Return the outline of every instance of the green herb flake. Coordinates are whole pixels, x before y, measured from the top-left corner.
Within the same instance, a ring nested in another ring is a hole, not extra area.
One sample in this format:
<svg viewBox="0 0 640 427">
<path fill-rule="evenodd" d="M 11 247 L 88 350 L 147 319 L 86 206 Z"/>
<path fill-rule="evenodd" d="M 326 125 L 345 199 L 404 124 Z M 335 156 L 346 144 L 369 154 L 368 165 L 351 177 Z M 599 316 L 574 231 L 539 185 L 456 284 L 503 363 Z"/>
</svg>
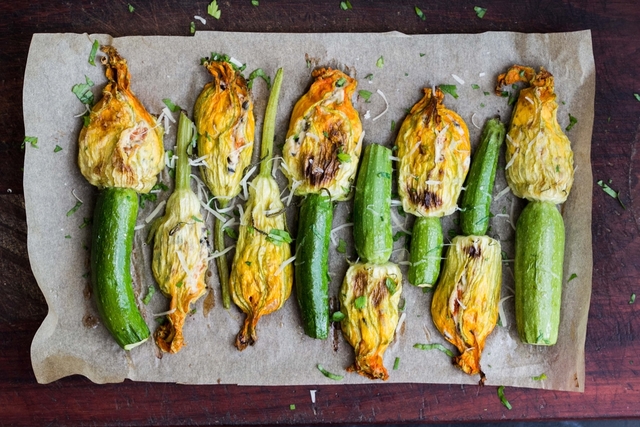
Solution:
<svg viewBox="0 0 640 427">
<path fill-rule="evenodd" d="M 365 79 L 366 79 L 370 81 L 373 79 L 373 74 L 371 73 L 367 75 L 366 74 Z"/>
<path fill-rule="evenodd" d="M 571 275 L 567 281 L 567 283 L 568 283 L 573 280 L 577 278 L 578 277 L 576 273 L 575 273 L 571 274 Z"/>
<path fill-rule="evenodd" d="M 194 35 L 196 31 L 195 22 L 191 21 L 193 22 L 190 22 L 190 34 Z"/>
<path fill-rule="evenodd" d="M 340 4 L 340 8 L 343 10 L 350 10 L 352 9 L 352 5 L 351 5 L 350 1 L 346 0 L 348 1 L 342 1 Z"/>
<path fill-rule="evenodd" d="M 175 285 L 177 289 L 178 288 L 181 288 L 183 284 L 183 282 L 181 281 L 179 282 Z"/>
<path fill-rule="evenodd" d="M 96 66 L 95 61 L 96 54 L 98 49 L 100 45 L 98 41 L 96 40 L 92 43 L 92 48 L 88 59 L 88 63 L 93 66 Z"/>
<path fill-rule="evenodd" d="M 392 133 L 395 129 L 396 123 L 393 119 L 391 122 L 391 127 L 390 129 Z"/>
<path fill-rule="evenodd" d="M 392 240 L 393 238 L 393 242 L 397 242 L 400 238 L 408 236 L 409 235 L 405 232 L 401 231 L 398 231 L 393 235 Z"/>
<path fill-rule="evenodd" d="M 634 93 L 634 96 L 636 100 L 640 101 L 640 94 L 636 93 Z"/>
<path fill-rule="evenodd" d="M 536 381 L 540 381 L 545 380 L 547 379 L 547 375 L 544 373 L 541 374 L 537 376 L 533 376 L 532 379 L 532 380 Z"/>
<path fill-rule="evenodd" d="M 424 350 L 438 350 L 446 354 L 446 355 L 450 357 L 454 357 L 454 354 L 448 349 L 441 344 L 439 343 L 428 344 L 424 344 L 416 343 L 413 347 L 417 349 Z"/>
<path fill-rule="evenodd" d="M 342 77 L 336 81 L 336 86 L 339 87 L 343 87 L 344 85 L 347 81 L 344 77 Z"/>
<path fill-rule="evenodd" d="M 77 228 L 81 229 L 85 228 L 87 225 L 91 225 L 92 221 L 92 219 L 88 217 L 83 217 L 83 223 Z"/>
<path fill-rule="evenodd" d="M 388 277 L 385 280 L 385 285 L 389 291 L 391 295 L 395 294 L 396 290 L 397 290 L 397 286 L 396 282 L 392 279 Z"/>
<path fill-rule="evenodd" d="M 488 9 L 480 7 L 475 5 L 474 10 L 478 18 L 482 19 L 484 16 L 487 10 Z"/>
<path fill-rule="evenodd" d="M 36 137 L 29 136 L 25 136 L 21 145 L 21 148 L 24 149 L 26 145 L 26 144 L 30 144 L 31 146 L 35 148 L 39 148 L 38 145 L 38 138 Z"/>
<path fill-rule="evenodd" d="M 283 242 L 288 244 L 292 242 L 292 238 L 286 230 L 276 229 L 272 229 L 267 236 L 267 240 L 279 246 Z"/>
<path fill-rule="evenodd" d="M 623 208 L 624 209 L 626 209 L 625 205 L 622 202 L 619 196 L 619 192 L 616 191 L 612 189 L 609 185 L 605 183 L 601 180 L 600 179 L 597 183 L 603 190 L 605 193 L 609 195 L 613 198 L 617 199 L 620 204 Z"/>
<path fill-rule="evenodd" d="M 502 91 L 500 94 L 501 97 L 509 97 L 509 92 L 507 91 Z"/>
<path fill-rule="evenodd" d="M 256 77 L 260 77 L 261 78 L 266 82 L 267 86 L 267 90 L 270 90 L 271 86 L 271 81 L 270 77 L 266 74 L 262 68 L 259 68 L 251 72 L 247 80 L 247 85 L 250 90 L 252 87 L 253 81 Z"/>
<path fill-rule="evenodd" d="M 245 263 L 247 266 L 251 266 L 253 264 L 249 261 L 245 261 Z"/>
<path fill-rule="evenodd" d="M 209 15 L 219 20 L 221 15 L 221 11 L 219 10 L 218 5 L 216 0 L 213 0 L 208 6 L 207 11 Z"/>
<path fill-rule="evenodd" d="M 337 155 L 338 160 L 342 163 L 350 163 L 351 161 L 351 156 L 347 153 L 339 152 Z"/>
<path fill-rule="evenodd" d="M 257 0 L 251 0 L 251 3 L 252 5 L 257 7 L 259 5 L 259 1 Z"/>
<path fill-rule="evenodd" d="M 476 84 L 471 84 L 472 89 L 476 90 L 480 88 L 480 86 Z"/>
<path fill-rule="evenodd" d="M 368 103 L 372 94 L 372 92 L 365 90 L 359 90 L 358 93 L 358 95 L 362 98 Z"/>
<path fill-rule="evenodd" d="M 225 227 L 223 230 L 229 237 L 235 240 L 237 240 L 238 236 L 236 230 L 232 228 L 229 227 Z"/>
<path fill-rule="evenodd" d="M 345 314 L 340 311 L 337 311 L 332 314 L 332 319 L 330 319 L 334 322 L 340 322 L 346 317 Z"/>
<path fill-rule="evenodd" d="M 497 394 L 500 399 L 501 403 L 508 409 L 511 410 L 512 408 L 511 404 L 509 403 L 504 394 L 504 386 L 500 386 L 497 390 Z"/>
<path fill-rule="evenodd" d="M 161 100 L 167 107 L 170 111 L 175 113 L 181 110 L 181 107 L 175 104 L 172 100 L 168 98 L 165 98 Z"/>
<path fill-rule="evenodd" d="M 334 380 L 339 381 L 343 379 L 343 376 L 334 374 L 330 372 L 323 368 L 323 366 L 319 364 L 317 364 L 317 369 L 325 376 L 330 379 Z"/>
<path fill-rule="evenodd" d="M 362 295 L 354 300 L 354 307 L 357 309 L 362 309 L 366 306 L 366 302 L 367 302 L 366 296 Z"/>
<path fill-rule="evenodd" d="M 91 88 L 94 84 L 89 78 L 88 76 L 85 76 L 85 83 L 82 83 L 74 85 L 71 90 L 82 103 L 88 105 L 92 105 L 94 101 L 94 96 L 91 90 Z"/>
<path fill-rule="evenodd" d="M 67 234 L 66 236 L 65 234 L 65 239 L 71 239 L 71 235 Z"/>
<path fill-rule="evenodd" d="M 426 19 L 426 17 L 421 9 L 416 6 L 414 8 L 416 14 L 421 20 L 425 21 Z"/>
<path fill-rule="evenodd" d="M 83 203 L 82 202 L 78 200 L 74 206 L 66 213 L 67 218 L 68 217 L 72 215 L 81 207 Z"/>
<path fill-rule="evenodd" d="M 323 131 L 323 135 L 325 138 L 329 138 L 329 133 L 327 131 Z"/>
<path fill-rule="evenodd" d="M 128 10 L 131 14 L 132 13 L 135 11 L 134 5 L 133 7 L 129 2 L 128 6 Z"/>
<path fill-rule="evenodd" d="M 344 239 L 340 238 L 337 246 L 336 251 L 342 254 L 346 253 L 346 242 Z"/>
<path fill-rule="evenodd" d="M 483 104 L 482 102 L 480 105 L 481 108 L 484 108 L 485 106 L 484 102 Z"/>
<path fill-rule="evenodd" d="M 147 294 L 145 296 L 142 301 L 145 305 L 148 305 L 155 292 L 156 291 L 154 286 L 149 286 L 147 290 Z"/>
<path fill-rule="evenodd" d="M 294 404 L 290 404 L 289 406 L 290 410 L 294 410 L 296 409 L 296 405 Z"/>
<path fill-rule="evenodd" d="M 458 98 L 457 90 L 457 86 L 455 85 L 446 85 L 442 84 L 444 85 L 439 85 L 438 88 L 443 92 L 448 94 L 452 96 L 456 99 Z"/>
<path fill-rule="evenodd" d="M 55 153 L 59 152 L 63 150 L 63 148 L 58 145 L 57 144 L 54 148 L 53 152 Z"/>
<path fill-rule="evenodd" d="M 395 357 L 395 358 L 392 370 L 398 370 L 399 368 L 400 363 L 400 359 L 399 357 Z"/>
<path fill-rule="evenodd" d="M 196 222 L 201 223 L 203 222 L 203 220 L 194 215 L 193 214 L 191 218 Z"/>
<path fill-rule="evenodd" d="M 508 105 L 514 105 L 517 100 L 517 96 L 516 96 L 515 92 L 511 94 L 510 95 L 508 101 Z"/>
<path fill-rule="evenodd" d="M 427 54 L 423 53 L 420 53 L 419 56 L 421 57 L 423 57 Z"/>
<path fill-rule="evenodd" d="M 485 91 L 483 92 L 484 96 L 488 96 L 491 94 L 489 93 L 491 92 Z"/>
<path fill-rule="evenodd" d="M 376 67 L 381 68 L 383 68 L 384 64 L 384 60 L 383 56 L 380 56 L 376 62 Z"/>
<path fill-rule="evenodd" d="M 569 116 L 569 123 L 567 127 L 565 129 L 566 131 L 570 131 L 578 121 L 577 118 L 576 118 L 570 114 L 568 114 Z"/>
<path fill-rule="evenodd" d="M 629 300 L 629 304 L 633 304 L 635 302 L 636 298 L 636 294 L 634 293 L 632 293 Z"/>
</svg>

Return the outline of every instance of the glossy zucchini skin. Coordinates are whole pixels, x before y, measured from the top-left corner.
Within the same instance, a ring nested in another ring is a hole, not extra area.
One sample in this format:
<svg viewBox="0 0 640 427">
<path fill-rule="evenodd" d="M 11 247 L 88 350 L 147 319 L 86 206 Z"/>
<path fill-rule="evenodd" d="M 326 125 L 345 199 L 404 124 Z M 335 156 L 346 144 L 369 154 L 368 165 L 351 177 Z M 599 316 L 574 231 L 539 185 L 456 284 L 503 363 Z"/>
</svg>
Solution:
<svg viewBox="0 0 640 427">
<path fill-rule="evenodd" d="M 149 330 L 137 307 L 133 290 L 130 270 L 134 231 L 138 208 L 138 196 L 134 190 L 122 188 L 105 188 L 99 192 L 94 212 L 92 231 L 91 266 L 91 276 L 96 303 L 102 322 L 120 346 L 127 351 L 147 340 L 150 334 Z"/>
<path fill-rule="evenodd" d="M 391 219 L 391 194 L 392 178 L 391 150 L 378 144 L 372 144 L 365 147 L 365 148 L 357 178 L 354 201 L 354 227 L 353 231 L 355 248 L 360 258 L 365 262 L 380 264 L 387 262 L 393 249 L 393 241 Z"/>
<path fill-rule="evenodd" d="M 328 262 L 329 246 L 333 215 L 333 205 L 330 197 L 324 194 L 313 193 L 308 195 L 303 199 L 299 215 L 296 245 L 295 276 L 295 285 L 305 333 L 312 338 L 321 339 L 327 339 L 329 328 L 329 304 L 328 287 L 329 283 L 328 268 Z"/>
<path fill-rule="evenodd" d="M 515 281 L 515 310 L 518 333 L 524 343 L 539 345 L 554 345 L 557 341 L 560 315 L 565 236 L 564 226 L 562 217 L 555 205 L 549 202 L 530 202 L 522 212 L 517 222 L 515 242 L 516 247 L 514 271 Z"/>
<path fill-rule="evenodd" d="M 500 150 L 505 138 L 505 125 L 497 119 L 489 119 L 484 127 L 479 145 L 472 159 L 469 173 L 467 177 L 466 188 L 462 195 L 460 221 L 462 232 L 466 235 L 482 235 L 486 234 L 489 224 L 491 201 Z"/>
<path fill-rule="evenodd" d="M 443 236 L 441 222 L 439 217 L 418 217 L 414 224 L 412 232 L 410 251 L 410 265 L 408 271 L 407 277 L 410 283 L 415 286 L 432 288 L 436 284 L 440 271 L 443 242 Z"/>
</svg>

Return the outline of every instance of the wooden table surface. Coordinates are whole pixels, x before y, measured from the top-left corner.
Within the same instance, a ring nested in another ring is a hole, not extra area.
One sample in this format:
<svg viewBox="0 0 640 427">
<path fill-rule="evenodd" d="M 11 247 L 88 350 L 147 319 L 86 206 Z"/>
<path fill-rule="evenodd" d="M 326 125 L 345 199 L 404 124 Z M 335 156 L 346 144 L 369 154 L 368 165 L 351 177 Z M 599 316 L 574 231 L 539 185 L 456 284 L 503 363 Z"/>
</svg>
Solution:
<svg viewBox="0 0 640 427">
<path fill-rule="evenodd" d="M 114 36 L 137 35 L 187 35 L 194 15 L 206 16 L 207 1 L 130 1 L 136 10 L 130 14 L 126 1 L 107 2 L 74 0 L 62 2 L 32 1 L 0 2 L 0 425 L 131 425 L 375 423 L 616 418 L 640 418 L 640 301 L 630 304 L 631 294 L 640 294 L 640 261 L 639 176 L 640 102 L 633 94 L 640 93 L 640 7 L 635 0 L 578 0 L 468 1 L 453 0 L 375 1 L 351 0 L 353 10 L 341 10 L 340 1 L 262 0 L 257 8 L 248 0 L 220 0 L 221 20 L 209 18 L 206 26 L 196 22 L 198 30 L 293 32 L 382 32 L 396 30 L 409 34 L 438 33 L 476 33 L 490 31 L 553 32 L 591 29 L 597 73 L 597 85 L 592 146 L 593 188 L 593 287 L 586 343 L 586 387 L 585 394 L 509 388 L 505 391 L 514 409 L 508 411 L 498 400 L 495 387 L 400 384 L 335 385 L 317 387 L 317 404 L 311 405 L 308 387 L 187 386 L 126 381 L 122 384 L 96 385 L 79 375 L 46 385 L 37 384 L 30 365 L 30 343 L 48 309 L 30 269 L 21 170 L 23 159 L 22 81 L 31 37 L 34 32 L 108 33 Z M 595 183 L 602 178 L 618 191 L 626 210 Z M 488 8 L 484 19 L 477 18 L 473 6 Z M 424 22 L 415 14 L 414 6 L 420 7 L 426 15 Z"/>
</svg>

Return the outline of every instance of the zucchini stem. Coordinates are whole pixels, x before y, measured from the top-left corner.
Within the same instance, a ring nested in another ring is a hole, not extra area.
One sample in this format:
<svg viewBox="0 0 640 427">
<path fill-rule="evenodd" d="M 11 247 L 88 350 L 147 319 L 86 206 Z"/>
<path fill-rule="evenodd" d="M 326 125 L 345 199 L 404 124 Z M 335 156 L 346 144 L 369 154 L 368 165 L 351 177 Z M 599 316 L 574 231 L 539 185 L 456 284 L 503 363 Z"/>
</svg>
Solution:
<svg viewBox="0 0 640 427">
<path fill-rule="evenodd" d="M 273 155 L 273 148 L 275 129 L 275 125 L 278 102 L 281 85 L 283 77 L 283 69 L 279 68 L 276 73 L 271 92 L 268 102 L 265 114 L 262 137 L 260 158 L 261 162 L 260 171 L 260 176 L 267 176 L 271 174 L 273 163 L 271 162 Z"/>
<path fill-rule="evenodd" d="M 229 267 L 227 261 L 226 255 L 223 255 L 216 258 L 216 262 L 221 290 L 221 296 L 224 309 L 229 309 L 231 302 L 229 290 Z M 225 243 L 223 223 L 220 219 L 216 218 L 214 220 L 214 244 L 216 252 L 221 252 L 225 250 Z M 223 199 L 219 201 L 221 209 L 227 206 L 228 201 Z"/>
<path fill-rule="evenodd" d="M 193 122 L 188 118 L 184 112 L 181 112 L 179 120 L 177 140 L 177 156 L 178 156 L 176 168 L 176 190 L 181 190 L 190 189 L 190 176 L 191 168 L 189 162 L 187 151 L 187 148 L 193 137 Z"/>
</svg>

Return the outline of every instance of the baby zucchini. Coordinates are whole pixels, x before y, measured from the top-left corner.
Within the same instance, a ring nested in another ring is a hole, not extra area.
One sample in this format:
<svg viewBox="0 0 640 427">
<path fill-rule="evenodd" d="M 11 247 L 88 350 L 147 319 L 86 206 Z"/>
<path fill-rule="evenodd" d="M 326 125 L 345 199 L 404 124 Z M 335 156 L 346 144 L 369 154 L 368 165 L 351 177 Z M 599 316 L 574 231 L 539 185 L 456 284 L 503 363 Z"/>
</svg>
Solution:
<svg viewBox="0 0 640 427">
<path fill-rule="evenodd" d="M 324 194 L 310 193 L 302 202 L 299 217 L 296 244 L 295 278 L 297 297 L 301 312 L 302 320 L 305 333 L 312 338 L 326 339 L 329 331 L 328 262 L 329 243 L 333 216 L 333 205 L 329 196 Z"/>
<path fill-rule="evenodd" d="M 150 334 L 149 330 L 137 307 L 130 272 L 130 262 L 136 218 L 138 209 L 138 197 L 134 189 L 114 188 L 103 188 L 99 193 L 94 213 L 92 231 L 91 270 L 94 293 L 102 322 L 122 348 L 129 350 L 147 340 Z"/>
<path fill-rule="evenodd" d="M 549 202 L 530 202 L 522 212 L 517 222 L 515 243 L 516 247 L 514 271 L 515 281 L 515 308 L 517 328 L 521 340 L 525 343 L 541 345 L 554 345 L 557 341 L 560 313 L 563 270 L 565 231 L 562 217 L 555 205 Z"/>
<path fill-rule="evenodd" d="M 354 204 L 354 228 L 353 232 L 356 250 L 360 258 L 365 262 L 380 264 L 387 262 L 393 249 L 393 244 L 391 220 L 391 178 L 392 172 L 391 157 L 392 153 L 390 149 L 377 144 L 372 144 L 365 147 L 357 179 Z"/>
<path fill-rule="evenodd" d="M 466 235 L 486 235 L 489 223 L 492 194 L 499 155 L 501 146 L 505 138 L 505 126 L 497 119 L 489 119 L 484 127 L 479 145 L 473 157 L 466 183 L 466 191 L 462 194 L 460 221 L 462 232 Z"/>
<path fill-rule="evenodd" d="M 440 272 L 441 258 L 443 243 L 443 236 L 440 217 L 418 217 L 413 226 L 410 251 L 410 263 L 408 271 L 408 279 L 411 284 L 420 287 L 433 287 L 436 283 Z"/>
</svg>

